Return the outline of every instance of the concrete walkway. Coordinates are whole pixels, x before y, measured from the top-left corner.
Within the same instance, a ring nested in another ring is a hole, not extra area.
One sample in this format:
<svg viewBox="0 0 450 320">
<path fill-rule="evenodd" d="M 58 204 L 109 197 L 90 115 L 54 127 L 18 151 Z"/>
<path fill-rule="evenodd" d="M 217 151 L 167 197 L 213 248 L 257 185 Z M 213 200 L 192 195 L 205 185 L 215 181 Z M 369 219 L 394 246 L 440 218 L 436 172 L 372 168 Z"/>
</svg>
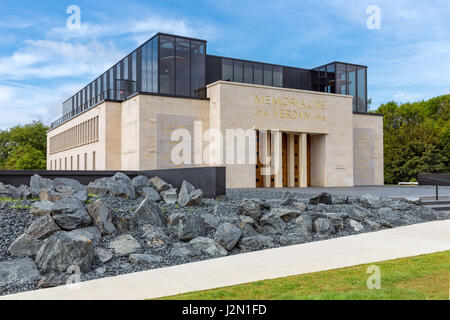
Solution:
<svg viewBox="0 0 450 320">
<path fill-rule="evenodd" d="M 66 286 L 39 290 L 1 297 L 0 299 L 143 299 L 160 297 L 188 292 L 215 288 L 255 281 L 321 271 L 387 260 L 450 250 L 450 219 L 413 225 L 339 238 L 236 255 L 181 265 L 79 283 L 77 289 Z M 368 274 L 361 274 L 365 279 Z"/>
</svg>

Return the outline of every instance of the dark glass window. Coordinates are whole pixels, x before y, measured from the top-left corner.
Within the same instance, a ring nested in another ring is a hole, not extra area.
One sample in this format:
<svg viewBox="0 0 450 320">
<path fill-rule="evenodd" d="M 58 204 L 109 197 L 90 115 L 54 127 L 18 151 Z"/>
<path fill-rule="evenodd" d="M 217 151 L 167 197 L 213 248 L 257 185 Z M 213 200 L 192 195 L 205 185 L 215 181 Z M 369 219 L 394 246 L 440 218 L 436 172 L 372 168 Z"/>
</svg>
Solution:
<svg viewBox="0 0 450 320">
<path fill-rule="evenodd" d="M 244 62 L 244 83 L 253 83 L 253 63 L 249 62 Z"/>
<path fill-rule="evenodd" d="M 233 79 L 233 60 L 229 59 L 222 59 L 222 80 L 228 81 L 232 81 Z"/>
<path fill-rule="evenodd" d="M 151 70 L 152 70 L 153 79 L 152 88 L 149 88 L 149 91 L 156 93 L 158 92 L 158 38 L 154 38 L 152 41 L 152 66 Z"/>
<path fill-rule="evenodd" d="M 128 80 L 129 78 L 129 57 L 125 57 L 127 58 L 123 59 L 123 79 Z"/>
<path fill-rule="evenodd" d="M 148 42 L 146 45 L 147 49 L 146 50 L 147 56 L 146 54 L 147 67 L 146 71 L 147 83 L 146 91 L 148 92 L 152 92 L 153 82 L 153 81 L 157 81 L 157 80 L 156 76 L 154 79 L 152 69 L 153 51 L 152 47 L 154 39 L 152 42 Z"/>
<path fill-rule="evenodd" d="M 325 83 L 326 83 L 324 90 L 326 92 L 331 93 L 335 93 L 336 91 L 336 71 L 335 64 L 331 64 L 327 66 L 326 67 L 326 79 Z"/>
<path fill-rule="evenodd" d="M 346 69 L 346 65 L 342 64 L 336 64 L 336 93 L 339 94 L 347 94 L 347 89 L 346 91 L 347 86 Z"/>
<path fill-rule="evenodd" d="M 353 96 L 353 111 L 355 111 L 357 110 L 356 106 L 357 104 L 356 89 L 356 67 L 354 66 L 348 65 L 347 68 L 348 76 L 347 74 L 348 84 L 348 94 L 352 96 Z"/>
<path fill-rule="evenodd" d="M 357 102 L 358 100 L 357 110 L 360 112 L 367 112 L 367 100 L 366 83 L 367 79 L 366 68 L 362 67 L 357 69 Z"/>
<path fill-rule="evenodd" d="M 254 63 L 254 78 L 253 82 L 254 84 L 258 84 L 262 85 L 263 83 L 263 65 L 258 63 Z"/>
<path fill-rule="evenodd" d="M 142 77 L 141 81 L 142 81 L 141 85 L 142 91 L 146 92 L 148 91 L 147 88 L 147 45 L 144 45 L 142 48 L 142 66 L 141 64 L 142 72 Z"/>
<path fill-rule="evenodd" d="M 108 71 L 109 75 L 108 96 L 109 99 L 114 99 L 113 93 L 114 87 L 114 73 L 113 69 L 111 69 Z"/>
<path fill-rule="evenodd" d="M 236 82 L 243 82 L 243 62 L 238 60 L 234 60 L 233 73 L 233 81 Z"/>
<path fill-rule="evenodd" d="M 137 71 L 136 66 L 136 51 L 135 51 L 132 53 L 131 60 L 132 58 L 131 63 L 132 73 L 131 80 L 136 81 L 136 76 L 137 78 L 136 71 Z"/>
<path fill-rule="evenodd" d="M 202 96 L 198 90 L 205 87 L 205 62 L 206 57 L 205 50 L 205 43 L 200 41 L 191 40 L 190 56 L 191 62 L 191 96 Z"/>
<path fill-rule="evenodd" d="M 103 87 L 102 98 L 105 99 L 107 98 L 107 90 L 108 80 L 107 78 L 108 74 L 106 71 L 103 75 L 103 77 L 102 81 Z"/>
<path fill-rule="evenodd" d="M 165 94 L 174 94 L 174 86 L 175 82 L 174 75 L 174 38 L 166 36 L 159 36 L 160 46 L 160 58 L 159 56 L 160 64 L 159 63 L 160 68 L 159 72 L 160 78 L 160 93 Z"/>
<path fill-rule="evenodd" d="M 273 86 L 282 87 L 283 83 L 283 71 L 282 67 L 278 66 L 273 66 Z"/>
<path fill-rule="evenodd" d="M 176 65 L 176 69 L 175 73 L 176 77 L 176 95 L 187 96 L 191 95 L 190 94 L 190 42 L 189 40 L 180 38 L 176 38 L 176 60 L 175 58 Z"/>
<path fill-rule="evenodd" d="M 264 64 L 264 85 L 271 86 L 272 86 L 272 65 L 270 65 Z"/>
</svg>

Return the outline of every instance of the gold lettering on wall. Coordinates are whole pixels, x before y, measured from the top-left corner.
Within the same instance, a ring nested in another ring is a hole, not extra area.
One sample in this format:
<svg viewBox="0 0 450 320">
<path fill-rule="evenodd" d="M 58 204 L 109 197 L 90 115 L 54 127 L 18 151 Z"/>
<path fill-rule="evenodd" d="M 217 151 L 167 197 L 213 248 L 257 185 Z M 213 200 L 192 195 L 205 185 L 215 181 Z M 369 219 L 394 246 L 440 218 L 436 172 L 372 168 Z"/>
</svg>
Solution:
<svg viewBox="0 0 450 320">
<path fill-rule="evenodd" d="M 255 95 L 254 99 L 255 109 L 255 117 L 271 118 L 291 120 L 318 121 L 323 122 L 327 121 L 325 113 L 326 109 L 326 105 L 325 100 L 318 100 L 320 99 L 310 100 L 293 97 L 285 97 L 266 95 Z"/>
</svg>

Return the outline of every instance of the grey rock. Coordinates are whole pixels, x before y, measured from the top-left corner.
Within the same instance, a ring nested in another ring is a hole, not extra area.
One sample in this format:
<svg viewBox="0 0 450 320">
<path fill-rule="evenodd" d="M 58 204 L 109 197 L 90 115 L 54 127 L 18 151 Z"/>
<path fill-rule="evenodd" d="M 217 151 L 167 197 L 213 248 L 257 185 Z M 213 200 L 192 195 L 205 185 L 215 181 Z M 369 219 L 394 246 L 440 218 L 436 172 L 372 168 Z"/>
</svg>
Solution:
<svg viewBox="0 0 450 320">
<path fill-rule="evenodd" d="M 310 216 L 306 215 L 302 215 L 298 217 L 295 222 L 300 226 L 305 228 L 307 230 L 311 232 L 312 230 L 312 220 Z"/>
<path fill-rule="evenodd" d="M 136 193 L 141 194 L 142 190 L 146 187 L 150 187 L 150 181 L 147 176 L 141 175 L 135 176 L 132 180 L 133 185 L 136 192 Z"/>
<path fill-rule="evenodd" d="M 369 211 L 367 209 L 361 208 L 352 208 L 352 210 L 350 214 L 350 217 L 355 220 L 360 221 L 360 222 L 365 220 L 365 219 L 373 217 L 373 214 Z"/>
<path fill-rule="evenodd" d="M 154 188 L 155 188 L 158 193 L 169 190 L 169 189 L 173 188 L 172 185 L 171 185 L 162 179 L 156 176 L 149 179 L 150 182 L 153 187 Z"/>
<path fill-rule="evenodd" d="M 37 216 L 36 217 L 45 215 L 50 214 L 53 206 L 53 203 L 49 201 L 35 201 L 30 207 L 30 212 L 33 216 Z"/>
<path fill-rule="evenodd" d="M 349 198 L 348 196 L 336 195 L 332 195 L 332 204 L 334 205 L 347 204 L 349 202 Z"/>
<path fill-rule="evenodd" d="M 220 221 L 220 218 L 212 214 L 206 213 L 207 214 L 202 214 L 202 216 L 205 222 L 205 225 L 211 228 L 215 228 L 219 225 Z"/>
<path fill-rule="evenodd" d="M 265 229 L 258 224 L 256 220 L 255 220 L 249 216 L 240 216 L 240 222 L 238 222 L 238 225 L 242 227 L 242 223 L 250 225 L 256 232 L 260 233 L 264 233 L 265 231 Z"/>
<path fill-rule="evenodd" d="M 260 218 L 259 222 L 260 224 L 268 233 L 273 234 L 281 234 L 284 230 L 286 226 L 286 223 L 280 218 L 276 212 L 270 211 L 272 212 L 267 213 Z"/>
<path fill-rule="evenodd" d="M 273 208 L 271 211 L 275 214 L 279 216 L 284 222 L 288 222 L 300 216 L 301 215 L 301 211 L 299 210 L 287 208 Z"/>
<path fill-rule="evenodd" d="M 60 230 L 60 227 L 58 226 L 50 215 L 45 215 L 34 220 L 25 233 L 36 239 L 42 240 L 47 238 L 51 236 L 55 232 Z"/>
<path fill-rule="evenodd" d="M 57 191 L 62 190 L 62 188 L 70 188 L 75 192 L 85 190 L 85 187 L 78 181 L 74 179 L 64 178 L 56 178 L 52 181 L 54 186 Z"/>
<path fill-rule="evenodd" d="M 364 225 L 359 222 L 355 220 L 351 219 L 349 221 L 349 225 L 352 230 L 358 232 L 364 231 Z"/>
<path fill-rule="evenodd" d="M 420 197 L 408 196 L 409 197 L 404 197 L 404 200 L 408 202 L 412 203 L 416 205 L 420 205 L 422 202 L 421 198 Z"/>
<path fill-rule="evenodd" d="M 216 231 L 214 236 L 214 240 L 221 245 L 227 250 L 229 251 L 234 248 L 237 243 L 241 237 L 242 233 L 241 229 L 238 227 L 229 223 L 225 222 L 225 223 L 221 224 Z"/>
<path fill-rule="evenodd" d="M 112 259 L 113 258 L 113 254 L 110 250 L 101 248 L 95 248 L 94 253 L 98 260 L 102 263 L 106 263 Z"/>
<path fill-rule="evenodd" d="M 99 267 L 94 270 L 97 275 L 102 276 L 103 276 L 106 271 L 106 267 Z"/>
<path fill-rule="evenodd" d="M 368 193 L 361 196 L 360 201 L 363 206 L 369 208 L 379 208 L 382 204 L 381 199 L 369 193 Z"/>
<path fill-rule="evenodd" d="M 257 236 L 258 234 L 258 233 L 250 224 L 242 222 L 238 223 L 238 225 L 241 229 L 242 233 L 242 237 L 248 237 Z"/>
<path fill-rule="evenodd" d="M 450 217 L 445 217 L 446 213 L 444 212 L 436 212 L 429 210 L 431 211 L 421 211 L 418 213 L 418 217 L 423 220 L 426 221 L 432 221 L 437 220 L 440 214 L 444 215 L 445 219 L 447 219 Z"/>
<path fill-rule="evenodd" d="M 160 195 L 165 202 L 166 203 L 170 204 L 178 202 L 177 201 L 177 189 L 175 188 L 171 188 L 171 189 L 164 191 L 161 192 Z"/>
<path fill-rule="evenodd" d="M 64 272 L 70 267 L 79 267 L 81 272 L 89 272 L 91 268 L 94 257 L 94 243 L 90 239 L 70 232 L 59 231 L 51 236 L 41 247 L 36 256 L 36 261 L 39 269 L 44 272 L 49 272 L 53 271 Z"/>
<path fill-rule="evenodd" d="M 316 205 L 320 203 L 329 205 L 333 204 L 332 197 L 333 196 L 329 193 L 325 193 L 325 192 L 314 197 L 309 200 L 309 203 L 313 205 Z"/>
<path fill-rule="evenodd" d="M 184 180 L 180 189 L 180 191 L 178 197 L 178 203 L 181 207 L 190 206 L 200 205 L 202 203 L 203 193 L 200 189 L 196 189 L 193 185 L 188 182 Z"/>
<path fill-rule="evenodd" d="M 140 245 L 134 237 L 129 234 L 125 234 L 119 236 L 109 244 L 109 248 L 113 249 L 115 253 L 116 254 L 120 256 L 128 256 L 133 253 L 134 253 L 142 247 Z"/>
<path fill-rule="evenodd" d="M 213 210 L 214 215 L 219 216 L 226 216 L 235 215 L 238 211 L 238 207 L 235 205 L 231 203 L 220 202 L 214 206 L 214 212 Z"/>
<path fill-rule="evenodd" d="M 16 239 L 10 246 L 8 250 L 13 256 L 22 257 L 34 257 L 42 245 L 43 241 L 38 240 L 26 234 L 23 234 Z"/>
<path fill-rule="evenodd" d="M 383 219 L 379 219 L 378 222 L 381 226 L 388 228 L 393 228 L 393 225 L 388 221 Z"/>
<path fill-rule="evenodd" d="M 166 226 L 166 222 L 165 218 L 162 214 L 158 205 L 154 202 L 146 198 L 139 204 L 139 206 L 134 212 L 132 216 L 132 220 L 138 224 L 142 225 L 147 224 L 156 225 L 154 226 L 162 227 Z"/>
<path fill-rule="evenodd" d="M 144 232 L 143 237 L 145 238 L 147 245 L 152 246 L 159 246 L 167 244 L 169 242 L 169 238 L 166 235 L 162 228 L 150 225 L 146 225 L 143 229 Z"/>
<path fill-rule="evenodd" d="M 91 223 L 91 219 L 84 207 L 81 201 L 71 198 L 64 198 L 54 203 L 52 209 L 51 214 L 55 222 L 63 229 L 68 230 L 72 230 L 78 227 L 83 226 L 89 225 Z"/>
<path fill-rule="evenodd" d="M 151 201 L 158 202 L 162 200 L 160 195 L 159 194 L 154 188 L 150 187 L 143 187 L 141 191 L 141 194 L 146 198 Z"/>
<path fill-rule="evenodd" d="M 16 188 L 17 193 L 18 192 L 20 200 L 21 199 L 31 199 L 33 196 L 31 188 L 25 185 L 20 185 L 20 186 Z"/>
<path fill-rule="evenodd" d="M 42 177 L 36 174 L 34 174 L 30 179 L 30 187 L 33 189 L 39 190 L 44 189 L 50 190 L 54 189 L 54 184 L 52 180 L 45 178 Z"/>
<path fill-rule="evenodd" d="M 40 200 L 43 201 L 49 201 L 53 203 L 54 203 L 64 198 L 68 197 L 68 196 L 62 193 L 50 190 L 44 189 L 42 189 L 39 195 Z"/>
<path fill-rule="evenodd" d="M 344 219 L 348 218 L 348 214 L 346 213 L 334 212 L 332 213 L 326 213 L 325 212 L 324 217 L 328 219 L 333 223 L 335 231 L 339 231 L 344 229 Z"/>
<path fill-rule="evenodd" d="M 228 254 L 227 250 L 226 250 L 218 243 L 212 239 L 206 237 L 202 237 L 200 236 L 193 239 L 189 242 L 189 244 L 198 249 L 212 256 L 224 256 Z"/>
<path fill-rule="evenodd" d="M 129 260 L 131 264 L 140 265 L 154 265 L 159 263 L 162 261 L 162 257 L 157 255 L 145 254 L 132 254 L 129 256 Z"/>
<path fill-rule="evenodd" d="M 123 231 L 129 231 L 133 230 L 135 226 L 135 222 L 130 218 L 124 217 L 117 217 L 116 222 L 116 226 L 118 230 Z"/>
<path fill-rule="evenodd" d="M 315 220 L 313 224 L 313 228 L 314 232 L 321 234 L 332 234 L 335 232 L 334 225 L 332 221 L 326 218 L 319 218 Z"/>
<path fill-rule="evenodd" d="M 63 285 L 68 284 L 68 281 L 71 275 L 66 273 L 56 272 L 50 272 L 50 273 L 46 275 L 40 279 L 37 285 L 37 288 L 48 288 L 55 287 Z"/>
<path fill-rule="evenodd" d="M 292 206 L 297 201 L 293 193 L 287 191 L 283 194 L 283 198 L 282 201 L 280 205 L 283 206 Z"/>
<path fill-rule="evenodd" d="M 259 250 L 273 246 L 274 241 L 273 237 L 260 235 L 260 236 L 249 237 L 241 238 L 238 247 L 244 252 L 254 251 Z"/>
<path fill-rule="evenodd" d="M 101 199 L 98 199 L 93 202 L 87 205 L 86 209 L 91 219 L 94 224 L 100 231 L 102 235 L 112 234 L 116 232 L 116 228 L 112 222 L 112 216 L 109 209 L 103 202 Z"/>
<path fill-rule="evenodd" d="M 177 226 L 181 218 L 186 215 L 186 213 L 180 212 L 174 212 L 176 213 L 171 213 L 168 218 L 168 225 L 171 226 Z"/>
<path fill-rule="evenodd" d="M 32 259 L 28 258 L 19 258 L 17 259 L 0 262 L 0 286 L 18 285 L 30 282 L 34 282 L 39 280 L 41 276 L 37 267 L 35 263 Z"/>
<path fill-rule="evenodd" d="M 188 241 L 199 236 L 204 236 L 206 233 L 204 222 L 204 219 L 200 216 L 193 214 L 189 214 L 184 216 L 179 220 L 177 230 L 178 236 L 180 240 L 184 241 Z"/>
<path fill-rule="evenodd" d="M 201 250 L 194 247 L 188 243 L 175 243 L 172 248 L 170 252 L 170 255 L 175 257 L 188 258 L 202 254 Z"/>
<path fill-rule="evenodd" d="M 251 200 L 246 199 L 241 202 L 238 207 L 238 214 L 252 217 L 254 220 L 258 221 L 261 217 L 262 213 L 261 211 L 260 204 L 257 203 Z"/>
<path fill-rule="evenodd" d="M 136 193 L 132 181 L 128 176 L 121 172 L 117 172 L 114 176 L 106 178 L 102 178 L 98 179 L 90 183 L 86 188 L 87 193 L 93 193 L 99 195 L 105 195 L 108 193 L 114 196 L 125 198 L 134 199 L 136 198 Z"/>
<path fill-rule="evenodd" d="M 102 236 L 98 228 L 94 226 L 90 226 L 92 227 L 89 227 L 73 230 L 69 232 L 68 233 L 74 236 L 77 236 L 86 238 L 90 240 L 95 244 L 97 244 L 102 238 Z"/>
<path fill-rule="evenodd" d="M 369 219 L 368 219 L 364 220 L 364 221 L 368 227 L 372 229 L 377 230 L 381 229 L 381 225 L 378 223 Z"/>
<path fill-rule="evenodd" d="M 303 238 L 301 234 L 295 233 L 288 233 L 290 234 L 285 234 L 280 237 L 280 243 L 285 246 L 293 245 L 302 243 L 304 238 Z"/>
<path fill-rule="evenodd" d="M 20 198 L 20 194 L 19 193 L 14 186 L 8 185 L 4 185 L 1 181 L 0 184 L 0 198 L 9 198 L 18 199 Z"/>
<path fill-rule="evenodd" d="M 392 224 L 396 224 L 400 222 L 401 221 L 400 216 L 393 211 L 392 208 L 388 208 L 386 207 L 384 208 L 380 208 L 377 212 L 379 218 L 387 221 Z"/>
</svg>

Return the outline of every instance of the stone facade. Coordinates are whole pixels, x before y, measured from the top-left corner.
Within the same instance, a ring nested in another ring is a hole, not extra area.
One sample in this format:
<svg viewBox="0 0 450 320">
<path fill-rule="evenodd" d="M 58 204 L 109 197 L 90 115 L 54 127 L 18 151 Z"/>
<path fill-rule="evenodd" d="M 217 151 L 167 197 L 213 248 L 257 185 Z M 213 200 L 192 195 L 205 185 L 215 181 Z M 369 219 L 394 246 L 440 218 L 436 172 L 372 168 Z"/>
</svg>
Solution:
<svg viewBox="0 0 450 320">
<path fill-rule="evenodd" d="M 90 109 L 48 132 L 48 143 L 50 138 L 94 116 L 98 116 L 98 140 L 92 143 L 80 145 L 58 152 L 48 153 L 48 169 L 87 170 L 145 170 L 187 166 L 223 165 L 227 166 L 227 187 L 255 187 L 257 183 L 257 165 L 250 160 L 258 151 L 261 159 L 271 159 L 271 176 L 265 176 L 263 186 L 351 186 L 359 184 L 383 185 L 383 122 L 381 116 L 352 113 L 352 96 L 221 81 L 207 85 L 207 99 L 185 98 L 139 94 L 121 103 L 105 102 Z M 236 128 L 247 134 L 257 131 L 260 135 L 260 150 L 253 149 L 247 140 L 245 144 L 245 160 L 243 164 L 237 161 L 239 151 L 234 148 L 234 158 L 227 148 L 231 140 L 239 144 L 229 132 L 236 133 Z M 183 139 L 176 140 L 173 136 L 174 129 L 183 129 L 191 134 L 190 162 L 178 164 L 172 162 L 171 152 Z M 224 141 L 223 148 L 212 148 L 212 141 L 217 141 L 219 132 Z M 264 140 L 262 133 L 269 132 L 271 139 Z"/>
</svg>

